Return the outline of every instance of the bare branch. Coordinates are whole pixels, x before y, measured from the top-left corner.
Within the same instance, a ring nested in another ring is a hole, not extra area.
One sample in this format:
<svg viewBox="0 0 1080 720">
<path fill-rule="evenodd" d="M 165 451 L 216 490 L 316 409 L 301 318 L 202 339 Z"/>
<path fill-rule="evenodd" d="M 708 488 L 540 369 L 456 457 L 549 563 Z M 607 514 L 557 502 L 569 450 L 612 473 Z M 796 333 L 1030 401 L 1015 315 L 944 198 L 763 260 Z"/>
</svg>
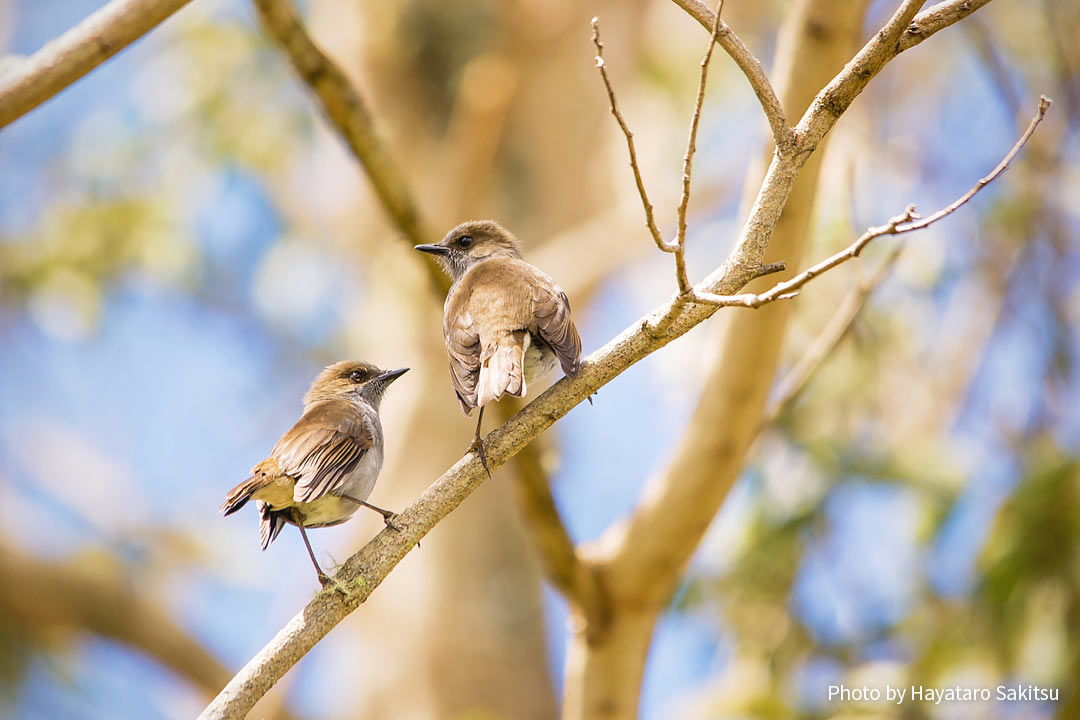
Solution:
<svg viewBox="0 0 1080 720">
<path fill-rule="evenodd" d="M 1042 120 L 1052 101 L 1042 95 L 1038 109 L 1024 133 L 998 165 L 987 175 L 979 180 L 971 189 L 944 208 L 923 219 L 915 211 L 915 205 L 909 205 L 903 214 L 893 217 L 884 225 L 870 228 L 848 247 L 811 267 L 791 279 L 777 284 L 763 293 L 723 296 L 694 290 L 692 301 L 721 306 L 734 306 L 757 308 L 776 300 L 794 298 L 800 288 L 814 278 L 858 256 L 871 241 L 885 235 L 898 235 L 923 229 L 953 213 L 1006 170 L 1010 162 L 1026 143 Z"/>
<path fill-rule="evenodd" d="M 334 627 L 367 598 L 418 541 L 480 485 L 488 477 L 475 454 L 469 453 L 452 466 L 394 521 L 401 531 L 384 530 L 354 555 L 336 572 L 335 579 L 348 595 L 333 590 L 321 592 L 270 641 L 230 682 L 203 712 L 199 718 L 242 718 L 268 689 Z M 499 428 L 486 435 L 484 442 L 488 465 L 493 469 L 500 467 L 547 428 L 632 365 L 686 333 L 715 313 L 716 307 L 671 300 L 635 322 L 607 344 L 584 359 L 577 378 L 562 378 Z M 733 262 L 716 288 L 736 291 L 758 275 L 758 269 Z"/>
<path fill-rule="evenodd" d="M 468 453 L 436 480 L 397 520 L 400 531 L 384 530 L 345 563 L 334 577 L 344 592 L 326 591 L 319 593 L 278 635 L 233 678 L 200 717 L 204 718 L 241 718 L 270 687 L 340 621 L 366 599 L 421 538 L 488 477 L 475 454 Z M 561 379 L 483 440 L 489 467 L 499 468 L 548 427 L 633 364 L 686 333 L 716 312 L 718 306 L 695 302 L 677 296 L 633 324 L 583 361 L 577 377 Z M 731 297 L 764 270 L 760 259 L 800 169 L 813 148 L 813 143 L 792 156 L 775 155 L 741 237 L 729 258 L 694 289 L 705 296 Z M 919 5 L 908 2 L 868 47 L 894 41 Z M 918 229 L 915 216 L 908 214 L 886 226 L 892 234 Z M 835 117 L 815 116 L 813 105 L 804 121 L 817 132 L 835 122 Z M 856 95 L 861 86 L 844 84 L 859 72 L 850 65 L 840 76 L 842 87 Z M 811 277 L 828 269 L 819 265 L 807 271 Z M 652 627 L 649 616 L 643 616 L 646 627 Z M 791 290 L 776 291 L 777 298 Z"/>
<path fill-rule="evenodd" d="M 935 33 L 961 20 L 990 2 L 990 0 L 948 0 L 934 5 L 919 13 L 908 26 L 900 39 L 896 52 L 902 52 L 920 43 Z"/>
<path fill-rule="evenodd" d="M 603 57 L 603 46 L 600 40 L 599 31 L 599 19 L 595 17 L 591 20 L 592 32 L 592 40 L 596 48 L 596 66 L 599 71 L 605 86 L 609 101 L 610 109 L 617 121 L 625 137 L 627 143 L 631 166 L 642 203 L 648 228 L 658 249 L 670 253 L 675 251 L 675 245 L 664 240 L 661 233 L 656 225 L 653 206 L 649 200 L 638 164 L 635 146 L 633 140 L 633 136 L 619 109 L 614 90 L 607 73 L 605 61 Z"/>
<path fill-rule="evenodd" d="M 701 69 L 694 108 L 692 113 L 682 171 L 682 194 L 677 210 L 677 227 L 675 256 L 677 281 L 680 295 L 684 295 L 692 291 L 692 285 L 688 278 L 685 260 L 685 244 L 687 225 L 686 219 L 691 187 L 693 157 L 696 151 L 696 141 L 707 84 L 708 69 L 716 41 L 724 0 L 719 0 L 706 51 L 701 63 Z"/>
<path fill-rule="evenodd" d="M 920 43 L 935 33 L 961 20 L 990 2 L 990 0 L 947 0 L 918 13 L 925 0 L 905 0 L 891 18 L 817 96 L 796 127 L 795 131 L 799 152 L 808 152 L 815 147 L 866 85 L 890 61 L 902 52 Z"/>
<path fill-rule="evenodd" d="M 54 96 L 148 32 L 186 4 L 190 0 L 113 0 L 109 4 L 91 15 L 81 23 L 47 44 L 31 56 L 14 61 L 0 76 L 0 128 L 4 127 Z"/>
<path fill-rule="evenodd" d="M 327 118 L 337 130 L 364 168 L 378 200 L 397 228 L 412 245 L 429 242 L 434 236 L 422 218 L 404 177 L 379 138 L 363 98 L 339 67 L 312 40 L 303 26 L 291 0 L 253 0 L 263 27 L 282 47 L 300 77 L 309 87 L 319 102 Z M 434 262 L 428 260 L 425 264 L 431 281 L 439 292 L 444 293 L 449 286 L 449 279 Z"/>
<path fill-rule="evenodd" d="M 794 148 L 794 137 L 792 129 L 788 124 L 784 110 L 761 64 L 725 22 L 717 20 L 716 14 L 705 4 L 699 0 L 672 0 L 706 29 L 714 28 L 711 34 L 717 42 L 733 60 L 746 77 L 757 97 L 771 128 L 774 142 L 781 154 L 786 154 Z"/>
</svg>

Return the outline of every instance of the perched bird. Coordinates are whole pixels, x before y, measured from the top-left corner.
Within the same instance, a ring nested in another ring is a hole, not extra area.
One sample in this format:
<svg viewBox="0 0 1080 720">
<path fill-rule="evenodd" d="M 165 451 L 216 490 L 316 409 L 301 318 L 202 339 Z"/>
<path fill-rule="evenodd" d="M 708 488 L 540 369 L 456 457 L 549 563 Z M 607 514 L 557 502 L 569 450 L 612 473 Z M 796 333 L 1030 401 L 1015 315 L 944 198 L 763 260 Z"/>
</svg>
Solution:
<svg viewBox="0 0 1080 720">
<path fill-rule="evenodd" d="M 232 489 L 220 509 L 227 517 L 254 498 L 259 512 L 261 545 L 264 551 L 286 523 L 297 525 L 322 585 L 330 580 L 319 566 L 307 536 L 306 528 L 327 527 L 347 521 L 361 505 L 380 513 L 388 526 L 393 527 L 394 513 L 367 503 L 383 462 L 383 433 L 379 417 L 379 404 L 386 388 L 409 368 L 385 371 L 365 362 L 345 361 L 328 366 L 317 376 L 304 398 L 304 411 L 298 422 L 280 438 L 269 457 L 254 467 L 249 478 Z"/>
<path fill-rule="evenodd" d="M 495 221 L 470 221 L 453 228 L 439 243 L 414 246 L 417 250 L 435 255 L 454 281 L 445 301 L 443 328 L 453 388 L 466 417 L 477 407 L 481 408 L 471 449 L 476 452 L 490 475 L 480 433 L 484 406 L 506 395 L 525 396 L 528 382 L 541 378 L 560 365 L 566 376 L 576 376 L 580 365 L 581 343 L 566 295 L 551 277 L 523 260 L 517 239 Z"/>
</svg>

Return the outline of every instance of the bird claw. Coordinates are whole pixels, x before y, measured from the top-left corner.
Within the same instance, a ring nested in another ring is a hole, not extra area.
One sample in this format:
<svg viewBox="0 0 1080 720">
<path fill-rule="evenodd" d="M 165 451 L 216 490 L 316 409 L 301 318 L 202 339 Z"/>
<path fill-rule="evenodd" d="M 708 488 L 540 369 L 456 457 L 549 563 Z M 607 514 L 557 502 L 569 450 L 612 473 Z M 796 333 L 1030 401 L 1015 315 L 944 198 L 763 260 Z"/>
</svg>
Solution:
<svg viewBox="0 0 1080 720">
<path fill-rule="evenodd" d="M 394 522 L 399 516 L 397 513 L 389 512 L 383 516 L 384 522 L 387 527 L 396 532 L 400 532 L 402 528 Z"/>
<path fill-rule="evenodd" d="M 344 585 L 334 578 L 326 575 L 325 573 L 319 573 L 319 580 L 323 590 L 337 592 L 347 598 L 351 593 Z"/>
<path fill-rule="evenodd" d="M 473 439 L 473 440 L 468 449 L 468 451 L 475 453 L 478 457 L 489 479 L 493 476 L 488 464 L 484 447 L 483 439 L 478 436 Z"/>
</svg>

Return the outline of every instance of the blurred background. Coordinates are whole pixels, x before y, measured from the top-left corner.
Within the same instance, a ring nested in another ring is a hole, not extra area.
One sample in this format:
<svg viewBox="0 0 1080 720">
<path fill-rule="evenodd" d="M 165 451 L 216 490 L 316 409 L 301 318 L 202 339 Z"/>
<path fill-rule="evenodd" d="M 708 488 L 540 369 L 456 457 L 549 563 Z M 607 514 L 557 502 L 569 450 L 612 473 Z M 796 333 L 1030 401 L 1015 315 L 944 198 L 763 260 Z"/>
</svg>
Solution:
<svg viewBox="0 0 1080 720">
<path fill-rule="evenodd" d="M 318 589 L 298 534 L 288 529 L 262 553 L 253 510 L 222 520 L 217 506 L 299 415 L 301 395 L 321 366 L 344 357 L 413 368 L 382 403 L 388 457 L 371 502 L 399 510 L 460 456 L 473 432 L 450 391 L 439 331 L 441 308 L 417 259 L 374 200 L 362 171 L 242 0 L 196 0 L 143 40 L 0 134 L 0 715 L 16 718 L 190 718 Z M 847 335 L 795 400 L 758 437 L 747 464 L 656 631 L 642 693 L 643 718 L 1080 717 L 1080 453 L 1080 45 L 1080 3 L 1000 0 L 890 63 L 834 129 L 815 200 L 814 234 L 803 264 L 840 248 L 913 202 L 926 214 L 949 203 L 1001 160 L 1045 93 L 1057 102 L 1012 169 L 952 217 L 909 239 Z M 571 297 L 587 354 L 671 295 L 671 262 L 653 248 L 593 59 L 588 19 L 600 15 L 609 67 L 665 229 L 672 228 L 682 153 L 705 32 L 672 2 L 309 0 L 301 6 L 312 35 L 364 91 L 380 131 L 436 232 L 467 218 L 495 217 L 519 234 L 529 258 L 555 277 Z M 563 600 L 545 586 L 515 499 L 515 466 L 498 471 L 259 704 L 253 717 L 499 719 L 557 714 L 568 620 Z M 587 543 L 636 506 L 646 478 L 666 464 L 702 390 L 716 335 L 696 331 L 628 370 L 536 442 L 572 537 Z M 693 279 L 721 262 L 738 231 L 745 185 L 769 138 L 756 101 L 733 63 L 718 51 L 703 114 L 688 246 Z M 884 706 L 828 701 L 828 684 L 1037 685 L 1060 689 L 1060 703 Z M 0 0 L 0 48 L 28 55 L 103 4 L 98 0 Z M 888 238 L 796 299 L 782 365 L 801 357 L 855 282 L 891 252 Z M 723 16 L 769 69 L 788 2 L 728 3 Z M 362 512 L 352 523 L 310 534 L 322 563 L 342 562 L 382 527 Z M 879 26 L 894 4 L 869 2 L 862 39 Z"/>
</svg>

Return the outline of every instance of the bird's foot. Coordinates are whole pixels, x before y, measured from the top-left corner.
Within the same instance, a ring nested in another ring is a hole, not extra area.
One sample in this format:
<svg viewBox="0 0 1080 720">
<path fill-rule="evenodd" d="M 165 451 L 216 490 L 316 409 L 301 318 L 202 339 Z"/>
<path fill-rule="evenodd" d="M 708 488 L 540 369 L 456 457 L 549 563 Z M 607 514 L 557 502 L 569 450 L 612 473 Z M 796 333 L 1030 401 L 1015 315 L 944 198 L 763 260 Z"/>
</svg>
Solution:
<svg viewBox="0 0 1080 720">
<path fill-rule="evenodd" d="M 399 525 L 395 524 L 395 520 L 399 517 L 397 513 L 387 511 L 383 516 L 384 522 L 387 527 L 399 533 L 402 529 Z"/>
<path fill-rule="evenodd" d="M 351 592 L 340 582 L 334 578 L 320 572 L 318 576 L 323 591 L 337 592 L 346 598 L 350 596 Z"/>
<path fill-rule="evenodd" d="M 476 454 L 478 457 L 489 479 L 493 477 L 487 461 L 483 440 L 479 435 L 476 435 L 467 450 Z"/>
</svg>

